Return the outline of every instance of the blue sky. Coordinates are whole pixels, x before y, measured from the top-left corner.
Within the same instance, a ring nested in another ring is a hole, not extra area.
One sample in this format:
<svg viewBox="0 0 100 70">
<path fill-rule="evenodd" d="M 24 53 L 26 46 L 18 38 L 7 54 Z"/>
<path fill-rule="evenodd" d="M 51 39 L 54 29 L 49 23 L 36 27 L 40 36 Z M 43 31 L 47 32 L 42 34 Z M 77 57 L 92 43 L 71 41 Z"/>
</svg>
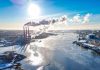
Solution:
<svg viewBox="0 0 100 70">
<path fill-rule="evenodd" d="M 79 14 L 83 15 L 88 13 L 93 14 L 93 16 L 97 17 L 95 18 L 91 18 L 95 20 L 93 21 L 96 25 L 97 24 L 99 23 L 100 15 L 100 0 L 32 0 L 32 2 L 38 4 L 41 8 L 42 12 L 41 16 L 48 15 L 60 14 L 63 15 L 68 15 L 73 16 L 71 15 Z M 15 24 L 23 22 L 26 18 L 27 20 L 27 13 L 26 11 L 28 3 L 29 0 L 0 0 L 0 25 L 7 24 Z"/>
<path fill-rule="evenodd" d="M 100 1 L 98 0 L 47 0 L 47 2 L 50 2 L 52 6 L 50 7 L 55 7 L 55 9 L 59 10 L 61 12 L 66 11 L 64 12 L 70 11 L 74 11 L 88 13 L 88 12 L 91 13 L 96 14 L 100 14 L 100 8 L 99 10 L 100 5 Z"/>
</svg>

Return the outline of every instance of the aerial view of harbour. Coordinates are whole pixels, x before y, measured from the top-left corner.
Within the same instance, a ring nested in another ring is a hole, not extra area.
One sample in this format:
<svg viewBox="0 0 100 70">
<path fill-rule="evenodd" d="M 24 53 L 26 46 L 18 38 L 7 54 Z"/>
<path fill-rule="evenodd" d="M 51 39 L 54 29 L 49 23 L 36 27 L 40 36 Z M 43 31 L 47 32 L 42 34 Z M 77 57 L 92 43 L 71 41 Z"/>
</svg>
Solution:
<svg viewBox="0 0 100 70">
<path fill-rule="evenodd" d="M 0 70 L 100 70 L 100 19 L 100 9 L 96 6 L 100 6 L 99 1 L 91 0 L 83 1 L 85 0 L 0 0 Z"/>
</svg>

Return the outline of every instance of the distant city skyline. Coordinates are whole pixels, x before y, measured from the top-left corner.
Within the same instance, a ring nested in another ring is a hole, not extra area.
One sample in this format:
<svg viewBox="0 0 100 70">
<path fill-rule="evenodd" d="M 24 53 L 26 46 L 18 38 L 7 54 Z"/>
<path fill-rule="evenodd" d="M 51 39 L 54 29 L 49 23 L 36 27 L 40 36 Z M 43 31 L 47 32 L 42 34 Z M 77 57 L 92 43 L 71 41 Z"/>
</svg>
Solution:
<svg viewBox="0 0 100 70">
<path fill-rule="evenodd" d="M 57 17 L 59 18 L 61 16 L 65 15 L 67 16 L 67 20 L 68 20 L 66 24 L 67 25 L 60 28 L 63 29 L 78 29 L 76 28 L 81 26 L 84 30 L 85 29 L 99 29 L 100 25 L 100 1 L 98 0 L 0 0 L 0 29 L 22 29 L 22 27 L 29 19 L 29 17 L 27 13 L 27 9 L 29 4 L 29 2 L 31 2 L 39 6 L 41 10 L 41 14 L 39 16 L 51 17 L 55 16 L 53 17 Z M 85 26 L 84 28 L 82 26 L 84 25 Z M 79 24 L 76 24 L 77 23 Z"/>
</svg>

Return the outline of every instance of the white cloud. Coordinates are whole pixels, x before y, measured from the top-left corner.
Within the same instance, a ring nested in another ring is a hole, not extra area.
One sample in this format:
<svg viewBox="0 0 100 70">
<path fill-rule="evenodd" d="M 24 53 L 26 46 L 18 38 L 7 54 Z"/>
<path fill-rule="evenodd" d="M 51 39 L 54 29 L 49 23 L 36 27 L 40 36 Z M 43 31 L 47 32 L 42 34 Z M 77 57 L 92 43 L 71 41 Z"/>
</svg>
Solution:
<svg viewBox="0 0 100 70">
<path fill-rule="evenodd" d="M 91 14 L 87 13 L 89 14 L 85 14 L 84 16 L 79 14 L 74 15 L 76 16 L 70 17 L 72 18 L 67 17 L 67 24 L 73 24 L 71 25 L 76 24 L 84 24 L 89 23 L 90 18 Z"/>
<path fill-rule="evenodd" d="M 79 14 L 75 15 L 72 19 L 73 23 L 80 23 L 81 22 L 80 15 L 81 14 Z"/>
<path fill-rule="evenodd" d="M 91 15 L 89 13 L 87 14 L 83 17 L 83 22 L 82 20 L 83 25 L 84 23 L 88 23 L 90 19 L 89 18 Z"/>
</svg>

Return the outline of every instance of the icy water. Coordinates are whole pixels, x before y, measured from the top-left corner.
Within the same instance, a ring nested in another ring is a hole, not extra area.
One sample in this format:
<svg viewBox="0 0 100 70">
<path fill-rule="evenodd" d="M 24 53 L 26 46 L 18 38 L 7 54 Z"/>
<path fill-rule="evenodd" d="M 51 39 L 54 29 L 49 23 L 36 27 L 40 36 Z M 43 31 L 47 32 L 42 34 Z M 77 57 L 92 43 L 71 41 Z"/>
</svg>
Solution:
<svg viewBox="0 0 100 70">
<path fill-rule="evenodd" d="M 29 51 L 31 50 L 26 50 L 28 51 L 27 53 L 29 54 L 27 54 L 29 58 L 27 59 L 23 62 L 22 61 L 24 69 L 27 70 L 100 70 L 100 56 L 94 53 L 90 50 L 87 50 L 78 46 L 72 44 L 73 41 L 77 40 L 77 34 L 73 33 L 63 33 L 65 34 L 60 33 L 56 36 L 52 36 L 42 40 L 41 41 L 40 43 L 35 43 L 35 45 L 38 45 L 38 48 L 35 48 L 36 51 L 34 52 L 37 52 L 38 55 L 36 57 L 35 54 L 31 52 Z M 31 53 L 31 54 L 29 57 L 30 52 Z M 34 51 L 34 47 L 33 50 Z"/>
<path fill-rule="evenodd" d="M 80 47 L 73 44 L 71 43 L 76 40 L 77 40 L 77 34 L 73 33 L 60 33 L 56 36 L 51 36 L 47 38 L 43 39 L 39 42 L 34 42 L 29 45 L 31 47 L 28 47 L 26 52 L 24 53 L 27 57 L 27 58 L 21 61 L 22 65 L 22 66 L 24 69 L 25 70 L 100 70 L 100 55 L 95 54 L 95 53 L 90 50 L 86 50 L 86 49 Z"/>
</svg>

